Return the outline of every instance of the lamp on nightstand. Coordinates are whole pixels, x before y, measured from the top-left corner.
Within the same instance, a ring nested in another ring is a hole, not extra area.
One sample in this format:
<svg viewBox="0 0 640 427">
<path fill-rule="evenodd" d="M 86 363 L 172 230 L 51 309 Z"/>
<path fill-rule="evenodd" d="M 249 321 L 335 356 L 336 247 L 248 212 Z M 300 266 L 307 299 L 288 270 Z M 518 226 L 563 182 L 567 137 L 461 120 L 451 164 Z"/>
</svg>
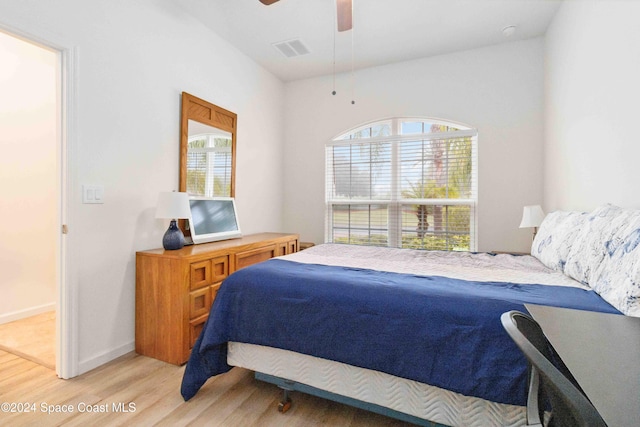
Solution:
<svg viewBox="0 0 640 427">
<path fill-rule="evenodd" d="M 184 235 L 176 223 L 176 219 L 184 219 L 189 217 L 189 198 L 187 193 L 183 192 L 161 192 L 159 194 L 156 212 L 156 218 L 171 219 L 170 225 L 163 238 L 163 246 L 165 250 L 176 250 L 182 248 L 185 243 Z"/>
<path fill-rule="evenodd" d="M 537 232 L 537 227 L 539 227 L 544 219 L 545 215 L 540 205 L 530 205 L 528 206 L 524 206 L 522 220 L 519 228 L 534 228 L 533 235 L 534 240 Z"/>
</svg>

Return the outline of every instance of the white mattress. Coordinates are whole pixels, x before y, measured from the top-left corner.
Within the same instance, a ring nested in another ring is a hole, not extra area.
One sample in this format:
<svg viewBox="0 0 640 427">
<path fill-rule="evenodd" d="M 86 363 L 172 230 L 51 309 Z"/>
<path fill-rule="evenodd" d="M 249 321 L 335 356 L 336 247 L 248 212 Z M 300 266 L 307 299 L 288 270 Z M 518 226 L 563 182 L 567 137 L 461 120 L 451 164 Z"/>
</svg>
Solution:
<svg viewBox="0 0 640 427">
<path fill-rule="evenodd" d="M 237 366 L 294 381 L 337 394 L 385 407 L 444 425 L 460 427 L 522 426 L 526 424 L 525 407 L 495 403 L 480 398 L 470 397 L 429 385 L 379 372 L 285 350 L 245 343 L 229 342 L 227 361 L 229 365 Z"/>
</svg>

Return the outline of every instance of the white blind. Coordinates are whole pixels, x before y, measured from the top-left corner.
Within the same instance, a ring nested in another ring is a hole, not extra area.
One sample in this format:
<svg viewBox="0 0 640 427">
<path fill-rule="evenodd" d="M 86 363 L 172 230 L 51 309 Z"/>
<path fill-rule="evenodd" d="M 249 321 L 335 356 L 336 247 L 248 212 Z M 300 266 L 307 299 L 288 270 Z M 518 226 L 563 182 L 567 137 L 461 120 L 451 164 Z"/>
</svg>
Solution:
<svg viewBox="0 0 640 427">
<path fill-rule="evenodd" d="M 371 125 L 368 131 L 361 128 L 344 135 L 326 145 L 326 192 L 327 208 L 326 219 L 327 241 L 360 244 L 447 250 L 475 250 L 477 185 L 477 134 L 475 130 L 456 128 L 446 124 L 422 121 L 396 119 Z"/>
<path fill-rule="evenodd" d="M 231 164 L 232 160 L 231 151 L 231 139 L 209 134 L 211 135 L 200 135 L 189 140 L 189 147 L 187 157 L 187 193 L 193 194 L 203 195 L 207 197 L 227 197 L 230 195 L 231 177 Z"/>
</svg>

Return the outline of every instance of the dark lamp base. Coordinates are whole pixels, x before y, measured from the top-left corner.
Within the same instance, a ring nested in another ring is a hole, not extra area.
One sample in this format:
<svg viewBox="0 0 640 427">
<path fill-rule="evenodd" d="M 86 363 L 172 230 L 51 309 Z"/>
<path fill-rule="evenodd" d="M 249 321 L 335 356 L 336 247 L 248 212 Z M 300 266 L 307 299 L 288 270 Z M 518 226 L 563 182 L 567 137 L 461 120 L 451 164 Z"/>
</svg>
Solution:
<svg viewBox="0 0 640 427">
<path fill-rule="evenodd" d="M 176 250 L 180 249 L 184 247 L 185 241 L 183 233 L 177 225 L 176 220 L 171 220 L 170 226 L 163 236 L 163 246 L 165 250 Z"/>
</svg>

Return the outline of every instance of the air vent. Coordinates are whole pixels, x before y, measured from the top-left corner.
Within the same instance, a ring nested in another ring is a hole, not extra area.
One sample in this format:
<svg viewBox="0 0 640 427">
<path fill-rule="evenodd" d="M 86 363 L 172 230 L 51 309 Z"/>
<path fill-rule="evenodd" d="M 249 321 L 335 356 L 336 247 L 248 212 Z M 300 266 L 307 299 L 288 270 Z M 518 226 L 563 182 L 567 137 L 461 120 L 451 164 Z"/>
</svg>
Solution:
<svg viewBox="0 0 640 427">
<path fill-rule="evenodd" d="M 311 52 L 309 50 L 300 39 L 295 39 L 274 43 L 272 44 L 278 51 L 286 57 L 289 58 L 305 55 Z"/>
</svg>

